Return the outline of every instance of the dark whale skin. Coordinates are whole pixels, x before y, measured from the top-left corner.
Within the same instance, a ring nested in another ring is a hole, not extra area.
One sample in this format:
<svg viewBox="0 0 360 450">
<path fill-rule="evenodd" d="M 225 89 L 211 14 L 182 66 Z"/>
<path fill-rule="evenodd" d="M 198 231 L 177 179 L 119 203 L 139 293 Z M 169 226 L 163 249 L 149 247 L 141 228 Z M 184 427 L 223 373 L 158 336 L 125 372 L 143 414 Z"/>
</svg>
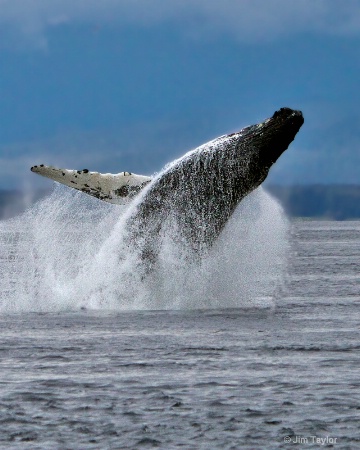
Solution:
<svg viewBox="0 0 360 450">
<path fill-rule="evenodd" d="M 271 167 L 294 139 L 304 121 L 302 112 L 282 107 L 270 118 L 260 124 L 247 127 L 238 132 L 220 137 L 188 153 L 170 165 L 151 183 L 127 221 L 127 229 L 130 243 L 140 249 L 143 258 L 155 261 L 161 235 L 168 232 L 169 228 L 177 229 L 176 236 L 186 248 L 201 256 L 212 246 L 240 201 L 264 181 Z"/>
</svg>

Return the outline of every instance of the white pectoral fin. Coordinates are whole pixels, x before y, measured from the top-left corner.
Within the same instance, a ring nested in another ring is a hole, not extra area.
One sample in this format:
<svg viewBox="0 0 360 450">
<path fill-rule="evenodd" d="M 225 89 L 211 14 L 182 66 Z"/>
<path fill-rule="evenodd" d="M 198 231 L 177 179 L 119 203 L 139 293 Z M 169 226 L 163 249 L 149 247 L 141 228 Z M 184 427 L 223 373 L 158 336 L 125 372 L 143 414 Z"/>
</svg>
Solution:
<svg viewBox="0 0 360 450">
<path fill-rule="evenodd" d="M 78 170 L 59 169 L 51 166 L 40 165 L 31 167 L 31 171 L 65 185 L 81 191 L 85 193 L 107 202 L 117 204 L 127 204 L 132 198 L 136 196 L 141 189 L 152 180 L 148 177 L 127 172 L 123 172 L 116 174 L 103 174 L 96 172 L 91 172 L 86 169 L 82 170 Z"/>
</svg>

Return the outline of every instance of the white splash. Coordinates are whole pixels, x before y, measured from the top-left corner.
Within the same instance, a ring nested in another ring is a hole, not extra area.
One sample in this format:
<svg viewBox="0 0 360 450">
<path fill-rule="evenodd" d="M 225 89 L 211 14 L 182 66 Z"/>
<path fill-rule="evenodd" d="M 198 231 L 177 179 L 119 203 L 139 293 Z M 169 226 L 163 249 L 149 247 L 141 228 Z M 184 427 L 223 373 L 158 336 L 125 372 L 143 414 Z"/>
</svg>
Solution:
<svg viewBox="0 0 360 450">
<path fill-rule="evenodd" d="M 243 307 L 272 307 L 276 296 L 284 281 L 288 248 L 288 222 L 279 204 L 260 187 L 241 202 L 211 252 L 200 264 L 190 263 L 182 254 L 182 249 L 172 241 L 170 229 L 163 239 L 158 266 L 153 274 L 143 278 L 135 255 L 124 244 L 124 225 L 130 208 L 107 204 L 57 184 L 52 194 L 19 216 L 0 223 L 0 311 L 5 312 L 74 310 L 81 308 L 125 310 L 154 309 L 183 309 Z"/>
</svg>

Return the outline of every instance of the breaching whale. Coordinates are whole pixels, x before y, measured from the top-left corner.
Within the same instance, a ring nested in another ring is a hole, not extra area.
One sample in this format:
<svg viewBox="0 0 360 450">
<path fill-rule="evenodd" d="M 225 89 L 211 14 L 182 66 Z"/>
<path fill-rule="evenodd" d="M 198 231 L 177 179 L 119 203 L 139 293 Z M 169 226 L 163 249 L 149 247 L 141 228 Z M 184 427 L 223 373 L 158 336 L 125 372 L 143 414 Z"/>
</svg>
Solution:
<svg viewBox="0 0 360 450">
<path fill-rule="evenodd" d="M 126 221 L 127 244 L 140 250 L 142 258 L 150 262 L 155 261 L 161 241 L 160 237 L 170 228 L 176 230 L 176 239 L 180 240 L 184 246 L 200 256 L 212 246 L 240 201 L 264 181 L 271 167 L 294 139 L 304 121 L 302 112 L 282 107 L 270 118 L 259 124 L 249 126 L 237 132 L 219 137 L 191 151 L 168 165 L 154 178 L 124 172 L 117 174 L 102 174 L 85 169 L 80 171 L 61 169 L 43 165 L 31 167 L 32 171 L 111 203 L 125 203 L 137 198 L 135 205 Z M 144 189 L 143 194 L 138 197 L 138 193 Z"/>
</svg>

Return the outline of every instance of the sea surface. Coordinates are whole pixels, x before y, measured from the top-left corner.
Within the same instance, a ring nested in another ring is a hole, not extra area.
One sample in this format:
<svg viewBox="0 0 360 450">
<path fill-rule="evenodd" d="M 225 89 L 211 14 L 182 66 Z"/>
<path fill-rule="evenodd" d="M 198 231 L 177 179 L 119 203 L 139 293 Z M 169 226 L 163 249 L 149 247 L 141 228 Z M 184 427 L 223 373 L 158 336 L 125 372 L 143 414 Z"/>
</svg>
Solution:
<svg viewBox="0 0 360 450">
<path fill-rule="evenodd" d="M 144 448 L 225 449 L 268 449 L 317 448 L 360 449 L 360 222 L 339 222 L 294 220 L 288 225 L 289 241 L 287 267 L 282 286 L 274 292 L 271 301 L 222 308 L 220 304 L 211 308 L 175 304 L 176 308 L 127 308 L 116 309 L 81 307 L 54 309 L 52 303 L 34 312 L 27 302 L 27 308 L 5 308 L 0 317 L 0 447 L 6 449 L 140 449 Z M 8 263 L 3 250 L 2 267 Z"/>
</svg>

